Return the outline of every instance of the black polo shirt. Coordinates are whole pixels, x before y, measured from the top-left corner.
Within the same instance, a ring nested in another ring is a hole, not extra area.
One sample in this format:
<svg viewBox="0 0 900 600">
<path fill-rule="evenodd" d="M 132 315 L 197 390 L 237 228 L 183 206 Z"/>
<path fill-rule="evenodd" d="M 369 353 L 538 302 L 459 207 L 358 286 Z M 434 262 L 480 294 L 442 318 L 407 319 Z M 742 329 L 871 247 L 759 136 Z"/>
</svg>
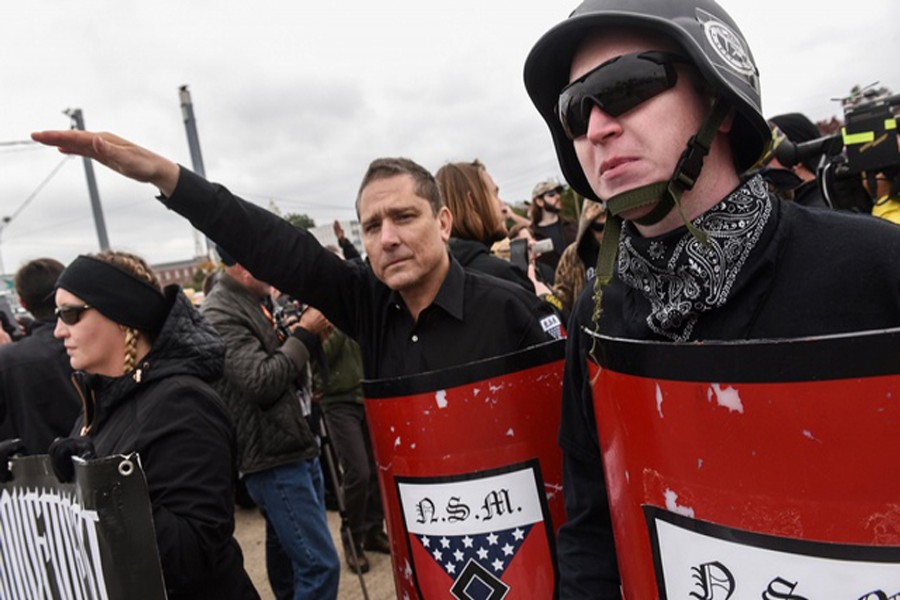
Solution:
<svg viewBox="0 0 900 600">
<path fill-rule="evenodd" d="M 259 279 L 321 310 L 334 325 L 360 342 L 367 379 L 395 377 L 440 369 L 513 352 L 561 336 L 560 321 L 550 306 L 521 287 L 487 275 L 465 271 L 452 256 L 449 272 L 432 304 L 424 309 L 415 323 L 399 294 L 381 283 L 364 263 L 344 260 L 324 248 L 309 234 L 270 212 L 237 197 L 222 186 L 208 182 L 183 167 L 173 196 L 162 201 L 171 209 L 188 218 L 194 226 L 216 242 Z"/>
</svg>

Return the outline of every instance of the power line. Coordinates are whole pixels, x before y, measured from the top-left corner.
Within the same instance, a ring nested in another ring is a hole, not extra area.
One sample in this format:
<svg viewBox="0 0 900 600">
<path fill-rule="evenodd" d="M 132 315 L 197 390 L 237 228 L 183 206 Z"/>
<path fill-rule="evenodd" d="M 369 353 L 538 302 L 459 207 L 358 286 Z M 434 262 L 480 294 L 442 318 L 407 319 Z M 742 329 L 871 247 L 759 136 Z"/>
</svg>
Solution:
<svg viewBox="0 0 900 600">
<path fill-rule="evenodd" d="M 71 157 L 72 156 L 65 156 L 50 173 L 11 215 L 3 217 L 3 225 L 7 224 L 17 217 L 58 172 Z"/>
<path fill-rule="evenodd" d="M 58 221 L 54 223 L 43 223 L 36 229 L 29 230 L 22 232 L 18 232 L 14 235 L 6 237 L 7 240 L 14 239 L 18 239 L 29 236 L 36 233 L 42 233 L 62 227 L 67 227 L 76 223 L 90 219 L 90 216 L 80 216 L 63 221 Z M 142 199 L 119 205 L 114 205 L 106 211 L 112 213 L 140 204 L 147 204 L 146 200 Z"/>
<path fill-rule="evenodd" d="M 0 154 L 5 155 L 14 155 L 28 153 L 41 152 L 47 149 L 43 146 L 35 143 L 30 145 L 22 144 L 12 144 L 8 143 L 6 144 L 0 144 Z"/>
</svg>

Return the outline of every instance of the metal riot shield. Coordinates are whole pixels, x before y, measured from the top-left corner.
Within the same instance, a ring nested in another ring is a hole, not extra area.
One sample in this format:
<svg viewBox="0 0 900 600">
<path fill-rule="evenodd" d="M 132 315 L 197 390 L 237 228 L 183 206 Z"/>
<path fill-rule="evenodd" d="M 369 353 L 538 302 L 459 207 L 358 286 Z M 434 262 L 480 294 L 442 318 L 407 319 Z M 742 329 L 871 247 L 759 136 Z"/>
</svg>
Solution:
<svg viewBox="0 0 900 600">
<path fill-rule="evenodd" d="M 561 454 L 557 444 L 565 341 L 558 340 L 507 355 L 443 370 L 402 378 L 364 382 L 366 413 L 373 443 L 389 536 L 398 598 L 443 599 L 483 599 L 552 598 L 556 596 L 555 532 L 565 519 L 561 487 Z"/>
<path fill-rule="evenodd" d="M 164 600 L 166 596 L 158 553 L 147 486 L 137 453 L 126 456 L 113 456 L 87 461 L 75 457 L 75 483 L 61 483 L 56 479 L 47 455 L 13 458 L 10 463 L 13 481 L 0 484 L 0 599 L 65 598 L 92 600 Z"/>
<path fill-rule="evenodd" d="M 642 342 L 598 337 L 592 365 L 594 403 L 624 593 L 627 598 L 692 598 L 712 600 L 733 598 L 796 599 L 836 598 L 886 600 L 900 597 L 900 353 L 900 329 L 797 340 L 681 344 Z"/>
</svg>

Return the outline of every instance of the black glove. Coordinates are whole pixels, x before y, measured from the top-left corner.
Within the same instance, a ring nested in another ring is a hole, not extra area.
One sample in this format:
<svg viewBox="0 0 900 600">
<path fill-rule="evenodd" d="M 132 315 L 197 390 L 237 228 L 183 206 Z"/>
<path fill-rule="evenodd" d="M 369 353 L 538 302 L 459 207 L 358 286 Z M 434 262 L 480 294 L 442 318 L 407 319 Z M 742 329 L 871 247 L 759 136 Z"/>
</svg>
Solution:
<svg viewBox="0 0 900 600">
<path fill-rule="evenodd" d="M 25 454 L 25 445 L 21 439 L 16 438 L 5 440 L 0 443 L 0 482 L 8 482 L 13 478 L 9 468 L 9 462 L 12 457 Z"/>
<path fill-rule="evenodd" d="M 75 438 L 56 438 L 47 449 L 51 459 L 51 464 L 58 480 L 62 483 L 74 481 L 74 465 L 71 457 L 76 456 L 86 459 L 96 458 L 94 446 L 89 437 L 79 437 Z"/>
</svg>

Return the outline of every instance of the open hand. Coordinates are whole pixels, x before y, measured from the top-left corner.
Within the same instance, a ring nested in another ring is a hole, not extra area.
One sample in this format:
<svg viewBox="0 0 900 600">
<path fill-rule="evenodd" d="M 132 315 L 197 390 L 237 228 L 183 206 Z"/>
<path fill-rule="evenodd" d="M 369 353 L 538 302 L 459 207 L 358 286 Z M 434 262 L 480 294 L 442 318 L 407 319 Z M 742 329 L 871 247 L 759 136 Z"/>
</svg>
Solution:
<svg viewBox="0 0 900 600">
<path fill-rule="evenodd" d="M 336 219 L 333 224 L 333 231 L 337 240 L 340 241 L 345 237 L 345 233 L 339 220 Z"/>
<path fill-rule="evenodd" d="M 127 140 L 108 132 L 92 132 L 77 130 L 52 130 L 32 133 L 32 139 L 43 144 L 57 147 L 62 153 L 82 156 L 90 158 L 131 179 L 155 185 L 164 195 L 169 196 L 173 192 L 178 180 L 179 166 L 175 163 Z"/>
</svg>

